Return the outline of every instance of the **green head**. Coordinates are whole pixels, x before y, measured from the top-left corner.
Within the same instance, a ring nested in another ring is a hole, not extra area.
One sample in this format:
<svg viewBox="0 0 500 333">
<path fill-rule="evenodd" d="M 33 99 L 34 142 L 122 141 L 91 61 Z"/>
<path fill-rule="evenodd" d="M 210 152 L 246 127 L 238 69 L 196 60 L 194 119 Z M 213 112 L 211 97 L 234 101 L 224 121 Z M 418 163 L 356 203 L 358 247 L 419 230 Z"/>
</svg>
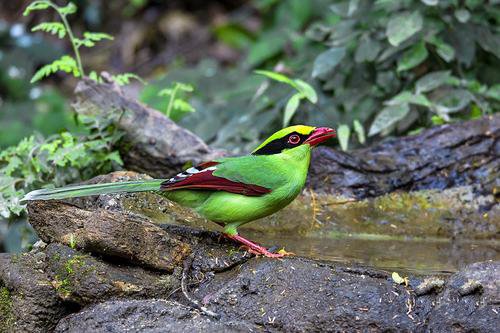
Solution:
<svg viewBox="0 0 500 333">
<path fill-rule="evenodd" d="M 273 134 L 252 152 L 253 155 L 264 155 L 279 154 L 285 150 L 294 148 L 303 145 L 308 145 L 312 147 L 326 140 L 335 136 L 335 130 L 325 127 L 314 127 L 302 125 L 295 125 L 280 130 Z"/>
</svg>

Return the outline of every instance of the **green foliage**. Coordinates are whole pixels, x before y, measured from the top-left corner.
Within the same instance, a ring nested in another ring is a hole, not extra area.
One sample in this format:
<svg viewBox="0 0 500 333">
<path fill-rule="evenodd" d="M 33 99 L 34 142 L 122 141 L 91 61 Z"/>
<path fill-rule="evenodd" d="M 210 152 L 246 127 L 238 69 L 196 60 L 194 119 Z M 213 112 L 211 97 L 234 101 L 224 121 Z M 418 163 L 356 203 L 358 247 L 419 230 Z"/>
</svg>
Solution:
<svg viewBox="0 0 500 333">
<path fill-rule="evenodd" d="M 76 136 L 68 132 L 63 132 L 45 139 L 40 136 L 33 136 L 24 139 L 16 146 L 12 146 L 0 152 L 0 215 L 5 218 L 21 214 L 25 207 L 18 201 L 30 190 L 48 186 L 55 187 L 89 178 L 98 174 L 109 172 L 121 165 L 122 161 L 118 152 L 113 150 L 114 145 L 120 137 L 111 125 L 104 123 L 97 125 L 95 120 L 80 118 L 89 127 L 89 134 L 82 136 Z"/>
<path fill-rule="evenodd" d="M 142 78 L 135 74 L 131 73 L 121 73 L 123 74 L 113 75 L 112 74 L 111 78 L 114 82 L 120 86 L 124 86 L 130 84 L 131 80 L 133 79 L 138 81 L 143 84 L 147 84 Z M 97 82 L 102 83 L 104 82 L 104 80 L 97 72 L 93 71 L 92 70 L 89 74 L 89 78 Z"/>
<path fill-rule="evenodd" d="M 345 152 L 348 148 L 348 145 L 350 133 L 350 128 L 348 125 L 342 124 L 337 129 L 337 136 L 341 147 Z"/>
<path fill-rule="evenodd" d="M 34 130 L 47 136 L 65 129 L 76 131 L 77 127 L 69 110 L 69 104 L 63 93 L 48 86 L 42 86 L 30 84 L 30 80 L 39 65 L 50 61 L 55 58 L 59 59 L 63 52 L 48 39 L 40 38 L 22 30 L 20 34 L 12 34 L 13 29 L 21 27 L 18 23 L 2 25 L 0 20 L 0 89 L 1 93 L 0 114 L 0 150 L 5 147 L 16 144 L 23 138 L 32 134 Z"/>
<path fill-rule="evenodd" d="M 297 110 L 300 104 L 301 100 L 308 99 L 311 103 L 316 104 L 318 99 L 317 94 L 313 87 L 306 82 L 302 80 L 298 79 L 292 79 L 280 73 L 270 71 L 260 70 L 256 70 L 255 73 L 265 76 L 271 79 L 279 82 L 284 83 L 295 89 L 297 92 L 292 95 L 289 99 L 286 105 L 283 117 L 283 127 L 287 126 Z"/>
<path fill-rule="evenodd" d="M 360 132 L 362 123 L 370 124 L 368 135 L 387 135 L 393 133 L 403 133 L 417 126 L 436 124 L 436 115 L 442 121 L 446 122 L 472 115 L 472 110 L 485 114 L 498 110 L 499 102 L 486 93 L 491 89 L 487 85 L 497 83 L 499 78 L 500 37 L 495 29 L 500 16 L 498 10 L 486 2 L 458 4 L 454 1 L 441 1 L 433 3 L 422 1 L 338 1 L 329 6 L 334 16 L 326 15 L 310 25 L 305 34 L 312 40 L 323 44 L 327 49 L 315 57 L 310 75 L 320 81 L 325 102 L 334 105 L 340 121 L 347 123 L 357 119 L 358 141 L 364 139 Z M 486 71 L 493 71 L 497 75 L 490 74 L 485 76 Z"/>
<path fill-rule="evenodd" d="M 74 58 L 67 55 L 63 55 L 60 59 L 56 60 L 49 64 L 44 66 L 37 71 L 32 78 L 30 82 L 34 83 L 40 80 L 45 77 L 49 76 L 59 71 L 62 71 L 71 74 L 75 77 L 80 77 L 80 72 L 78 68 L 77 64 Z"/>
<path fill-rule="evenodd" d="M 41 31 L 46 32 L 56 36 L 61 39 L 67 37 L 71 43 L 74 55 L 73 56 L 65 55 L 49 64 L 45 65 L 37 71 L 31 80 L 31 84 L 59 71 L 70 74 L 77 78 L 86 76 L 82 62 L 80 52 L 81 47 L 93 48 L 99 42 L 105 40 L 113 40 L 112 36 L 108 34 L 99 32 L 83 32 L 83 38 L 79 38 L 75 37 L 68 20 L 67 16 L 76 13 L 77 7 L 73 2 L 69 2 L 66 6 L 59 6 L 49 0 L 35 0 L 24 11 L 23 15 L 26 16 L 34 11 L 47 9 L 51 8 L 57 12 L 61 22 L 43 22 L 32 28 L 32 32 Z M 134 78 L 142 81 L 137 75 L 129 73 L 126 73 L 113 76 L 114 80 L 120 85 L 128 84 L 131 78 Z M 89 77 L 97 81 L 102 81 L 98 74 L 92 70 Z"/>
<path fill-rule="evenodd" d="M 158 96 L 168 96 L 168 101 L 167 106 L 164 113 L 167 117 L 172 118 L 173 111 L 177 116 L 181 114 L 188 113 L 197 111 L 190 103 L 185 100 L 185 94 L 188 93 L 193 92 L 194 88 L 191 85 L 179 82 L 174 82 L 172 88 L 167 88 L 163 89 L 158 92 Z"/>
<path fill-rule="evenodd" d="M 77 49 L 78 49 L 82 46 L 84 46 L 90 48 L 95 46 L 97 42 L 104 40 L 111 40 L 115 39 L 112 36 L 105 33 L 98 33 L 84 32 L 83 37 L 85 38 L 81 39 L 75 38 L 74 42 Z"/>
<path fill-rule="evenodd" d="M 146 84 L 146 83 L 142 78 L 135 74 L 131 73 L 121 73 L 123 74 L 113 75 L 112 78 L 118 85 L 122 86 L 127 85 L 129 84 L 131 79 L 134 79 L 142 83 L 142 84 Z"/>
<path fill-rule="evenodd" d="M 66 30 L 63 24 L 59 22 L 42 22 L 31 29 L 32 32 L 43 31 L 49 33 L 53 35 L 57 35 L 60 39 L 64 38 L 66 35 Z"/>
</svg>

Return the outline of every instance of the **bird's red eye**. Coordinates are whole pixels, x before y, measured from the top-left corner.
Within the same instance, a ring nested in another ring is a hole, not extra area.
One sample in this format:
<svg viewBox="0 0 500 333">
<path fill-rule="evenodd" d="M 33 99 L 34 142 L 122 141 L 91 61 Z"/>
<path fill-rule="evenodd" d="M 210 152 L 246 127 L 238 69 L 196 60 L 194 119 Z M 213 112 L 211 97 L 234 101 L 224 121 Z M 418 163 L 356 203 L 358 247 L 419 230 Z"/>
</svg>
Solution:
<svg viewBox="0 0 500 333">
<path fill-rule="evenodd" d="M 295 145 L 299 143 L 300 141 L 300 137 L 298 135 L 294 134 L 290 136 L 288 140 L 289 143 Z"/>
</svg>

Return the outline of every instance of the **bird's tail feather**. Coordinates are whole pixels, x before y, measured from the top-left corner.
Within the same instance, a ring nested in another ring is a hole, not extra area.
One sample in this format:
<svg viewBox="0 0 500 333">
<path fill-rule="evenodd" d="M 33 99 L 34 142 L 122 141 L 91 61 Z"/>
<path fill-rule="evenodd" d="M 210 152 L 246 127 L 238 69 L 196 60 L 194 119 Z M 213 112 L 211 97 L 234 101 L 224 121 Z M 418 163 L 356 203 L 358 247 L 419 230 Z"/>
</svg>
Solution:
<svg viewBox="0 0 500 333">
<path fill-rule="evenodd" d="M 21 201 L 40 200 L 62 199 L 69 198 L 95 195 L 128 192 L 136 192 L 160 190 L 161 183 L 165 181 L 161 179 L 154 179 L 152 180 L 133 181 L 123 182 L 83 185 L 73 185 L 59 188 L 49 189 L 43 189 L 37 190 L 27 193 Z"/>
</svg>

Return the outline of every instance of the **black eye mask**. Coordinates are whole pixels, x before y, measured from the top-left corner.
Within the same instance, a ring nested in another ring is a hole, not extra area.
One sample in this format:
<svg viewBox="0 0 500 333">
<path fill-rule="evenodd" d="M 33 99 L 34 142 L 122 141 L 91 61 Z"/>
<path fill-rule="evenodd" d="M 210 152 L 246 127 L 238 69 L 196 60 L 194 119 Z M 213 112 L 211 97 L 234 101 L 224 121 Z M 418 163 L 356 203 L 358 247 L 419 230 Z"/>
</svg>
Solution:
<svg viewBox="0 0 500 333">
<path fill-rule="evenodd" d="M 269 155 L 281 153 L 285 149 L 290 149 L 298 146 L 302 144 L 309 136 L 309 135 L 300 134 L 296 132 L 293 132 L 281 138 L 273 140 L 258 150 L 253 153 L 253 155 Z M 298 142 L 297 140 L 295 137 L 298 137 Z"/>
</svg>

